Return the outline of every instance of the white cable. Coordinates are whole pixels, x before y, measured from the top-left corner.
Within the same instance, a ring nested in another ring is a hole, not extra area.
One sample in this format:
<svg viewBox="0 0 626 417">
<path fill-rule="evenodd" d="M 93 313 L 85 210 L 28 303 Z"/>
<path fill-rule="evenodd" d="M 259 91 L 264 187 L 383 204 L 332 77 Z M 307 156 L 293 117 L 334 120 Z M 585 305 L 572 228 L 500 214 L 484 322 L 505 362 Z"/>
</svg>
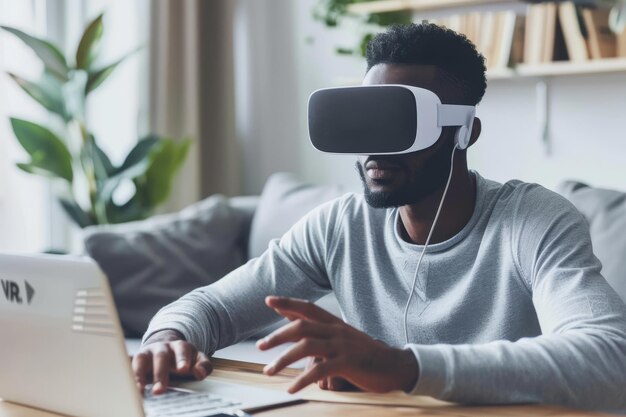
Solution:
<svg viewBox="0 0 626 417">
<path fill-rule="evenodd" d="M 406 344 L 409 344 L 408 327 L 408 312 L 418 278 L 419 269 L 423 258 L 428 246 L 437 222 L 452 178 L 454 162 L 454 157 L 457 146 L 455 143 L 452 153 L 450 170 L 447 182 L 432 225 L 427 238 L 416 267 L 412 284 L 410 288 L 410 292 L 404 312 L 404 319 L 403 319 Z"/>
</svg>

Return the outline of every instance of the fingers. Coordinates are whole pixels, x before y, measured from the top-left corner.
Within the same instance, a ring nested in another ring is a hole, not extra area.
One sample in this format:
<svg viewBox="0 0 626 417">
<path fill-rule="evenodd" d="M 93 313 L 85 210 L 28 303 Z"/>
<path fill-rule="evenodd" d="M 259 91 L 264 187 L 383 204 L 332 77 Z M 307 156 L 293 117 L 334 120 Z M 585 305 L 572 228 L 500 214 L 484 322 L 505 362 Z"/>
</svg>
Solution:
<svg viewBox="0 0 626 417">
<path fill-rule="evenodd" d="M 317 363 L 321 361 L 321 359 L 319 358 L 312 357 L 307 363 L 306 368 L 307 370 L 311 368 Z"/>
<path fill-rule="evenodd" d="M 168 344 L 159 344 L 152 349 L 153 363 L 153 372 L 154 384 L 151 391 L 156 395 L 164 393 L 166 391 L 169 384 L 169 377 L 170 371 L 174 369 L 173 364 L 173 354 L 170 349 Z"/>
<path fill-rule="evenodd" d="M 273 296 L 268 296 L 265 300 L 268 307 L 272 308 L 285 317 L 296 317 L 327 323 L 332 323 L 341 322 L 341 320 L 330 313 L 311 302 L 293 298 Z"/>
<path fill-rule="evenodd" d="M 342 391 L 352 391 L 359 390 L 354 385 L 345 379 L 341 377 L 327 377 L 321 379 L 317 381 L 319 388 L 323 390 Z M 306 367 L 306 370 L 310 369 L 316 364 L 323 360 L 320 358 L 311 358 Z"/>
<path fill-rule="evenodd" d="M 293 394 L 297 392 L 310 384 L 333 375 L 340 371 L 340 364 L 335 358 L 317 363 L 312 367 L 301 374 L 288 389 L 289 393 Z"/>
<path fill-rule="evenodd" d="M 182 341 L 177 341 L 169 343 L 169 345 L 174 354 L 175 370 L 177 373 L 184 374 L 189 372 L 195 361 L 196 357 L 196 349 L 189 343 Z"/>
<path fill-rule="evenodd" d="M 292 347 L 278 357 L 275 361 L 264 368 L 264 373 L 271 376 L 279 372 L 289 365 L 303 358 L 311 356 L 315 357 L 315 356 L 327 358 L 332 357 L 332 345 L 330 340 L 306 338 L 301 340 Z"/>
<path fill-rule="evenodd" d="M 201 380 L 205 379 L 212 371 L 212 365 L 208 357 L 202 352 L 197 352 L 197 353 L 193 367 L 192 373 L 196 379 Z"/>
<path fill-rule="evenodd" d="M 145 387 L 147 383 L 147 376 L 151 373 L 152 369 L 152 356 L 150 352 L 146 351 L 142 351 L 135 355 L 132 360 L 131 364 L 133 372 L 136 378 L 138 387 L 141 393 L 143 394 Z"/>
<path fill-rule="evenodd" d="M 310 369 L 318 363 L 322 361 L 322 359 L 320 358 L 312 357 L 308 362 L 306 367 L 305 370 L 309 370 Z M 324 378 L 317 381 L 319 388 L 323 390 L 327 390 L 328 388 L 328 382 L 329 378 Z"/>
<path fill-rule="evenodd" d="M 323 339 L 331 337 L 337 330 L 331 325 L 307 320 L 298 319 L 280 328 L 264 338 L 259 340 L 256 345 L 259 350 L 267 350 L 287 342 L 296 342 L 305 337 L 314 338 L 321 338 Z"/>
<path fill-rule="evenodd" d="M 285 318 L 290 321 L 293 321 L 299 319 L 303 319 L 304 317 L 300 315 L 288 313 L 288 312 L 277 310 L 279 309 L 275 309 L 275 312 L 280 315 L 281 315 Z"/>
<path fill-rule="evenodd" d="M 147 345 L 136 355 L 132 358 L 132 366 L 137 382 L 138 387 L 142 395 L 151 373 L 154 385 L 153 384 L 152 392 L 157 395 L 166 391 L 170 381 L 170 374 L 176 374 L 181 375 L 192 374 L 198 379 L 204 379 L 212 370 L 212 366 L 208 358 L 204 353 L 200 352 L 191 344 L 182 340 L 167 342 L 157 342 Z"/>
<path fill-rule="evenodd" d="M 328 390 L 328 384 L 329 378 L 324 378 L 320 380 L 319 379 L 318 384 L 319 388 L 323 390 Z"/>
<path fill-rule="evenodd" d="M 171 342 L 170 347 L 174 353 L 176 366 L 174 371 L 178 374 L 187 374 L 191 373 L 196 379 L 201 380 L 207 377 L 212 370 L 212 366 L 207 356 L 203 352 L 198 352 L 194 346 L 189 343 L 183 341 Z"/>
</svg>

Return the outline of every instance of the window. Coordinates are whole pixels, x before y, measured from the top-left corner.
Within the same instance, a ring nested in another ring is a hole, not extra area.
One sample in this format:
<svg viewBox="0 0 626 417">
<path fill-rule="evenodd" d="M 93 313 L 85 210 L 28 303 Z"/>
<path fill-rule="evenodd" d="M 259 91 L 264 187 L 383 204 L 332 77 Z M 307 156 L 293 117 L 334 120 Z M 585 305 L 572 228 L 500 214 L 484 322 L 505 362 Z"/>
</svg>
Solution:
<svg viewBox="0 0 626 417">
<path fill-rule="evenodd" d="M 27 159 L 25 154 L 15 139 L 10 126 L 9 117 L 13 116 L 38 121 L 44 121 L 48 115 L 33 100 L 20 90 L 6 74 L 7 70 L 29 78 L 36 78 L 43 69 L 37 57 L 16 38 L 10 34 L 0 31 L 0 102 L 0 252 L 29 252 L 45 250 L 50 246 L 50 194 L 49 185 L 43 180 L 20 171 L 15 167 L 15 163 Z M 13 26 L 45 36 L 45 1 L 26 1 L 0 0 L 0 24 Z"/>
<path fill-rule="evenodd" d="M 18 117 L 48 125 L 53 119 L 6 75 L 7 70 L 29 79 L 37 79 L 43 68 L 37 57 L 13 35 L 0 30 L 0 142 L 0 251 L 21 252 L 40 252 L 51 248 L 80 251 L 80 234 L 76 227 L 68 222 L 55 201 L 50 184 L 43 178 L 21 172 L 14 164 L 28 158 L 14 137 L 8 117 Z M 37 0 L 26 1 L 0 0 L 0 24 L 12 26 L 48 39 L 52 39 L 67 51 L 74 52 L 84 26 L 101 12 L 105 12 L 105 30 L 102 55 L 103 64 L 108 64 L 140 45 L 146 45 L 146 28 L 142 23 L 148 21 L 148 2 L 144 0 L 68 0 L 60 2 Z M 148 87 L 144 51 L 130 58 L 116 69 L 109 79 L 88 98 L 87 122 L 102 147 L 111 157 L 114 163 L 119 163 L 138 139 L 139 132 L 145 130 L 145 102 L 142 97 Z"/>
</svg>

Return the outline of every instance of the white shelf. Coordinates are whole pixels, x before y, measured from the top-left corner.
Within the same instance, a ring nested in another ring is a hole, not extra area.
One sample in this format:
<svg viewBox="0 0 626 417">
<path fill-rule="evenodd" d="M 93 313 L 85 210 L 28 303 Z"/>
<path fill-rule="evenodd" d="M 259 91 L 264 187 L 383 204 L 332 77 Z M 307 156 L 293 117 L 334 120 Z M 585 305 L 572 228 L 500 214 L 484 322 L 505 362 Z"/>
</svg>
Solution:
<svg viewBox="0 0 626 417">
<path fill-rule="evenodd" d="M 514 71 L 515 76 L 527 77 L 542 76 L 555 76 L 592 74 L 618 72 L 626 72 L 626 58 L 607 58 L 600 60 L 593 60 L 582 62 L 574 62 L 566 61 L 532 65 L 526 64 L 519 64 Z"/>
<path fill-rule="evenodd" d="M 412 10 L 416 12 L 462 8 L 486 6 L 497 5 L 509 5 L 522 3 L 518 0 L 379 0 L 368 2 L 352 4 L 347 7 L 348 12 L 360 14 L 397 11 L 402 10 Z"/>
<path fill-rule="evenodd" d="M 608 58 L 600 60 L 594 60 L 583 62 L 571 62 L 567 61 L 542 64 L 520 64 L 515 68 L 506 68 L 494 70 L 488 70 L 486 74 L 488 80 L 503 80 L 518 79 L 540 77 L 587 75 L 607 73 L 617 73 L 622 72 L 626 74 L 626 58 Z M 363 78 L 342 77 L 338 77 L 334 80 L 333 85 L 340 86 L 360 85 Z"/>
<path fill-rule="evenodd" d="M 516 77 L 517 75 L 514 69 L 508 68 L 504 68 L 502 69 L 492 70 L 488 70 L 486 74 L 486 76 L 488 80 L 500 79 L 510 79 Z"/>
</svg>

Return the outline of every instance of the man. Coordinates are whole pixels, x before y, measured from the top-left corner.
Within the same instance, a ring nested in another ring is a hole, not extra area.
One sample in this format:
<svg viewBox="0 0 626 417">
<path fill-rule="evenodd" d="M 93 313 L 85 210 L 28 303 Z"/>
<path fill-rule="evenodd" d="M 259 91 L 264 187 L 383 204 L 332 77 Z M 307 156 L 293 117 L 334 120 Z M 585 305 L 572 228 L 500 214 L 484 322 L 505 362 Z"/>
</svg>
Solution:
<svg viewBox="0 0 626 417">
<path fill-rule="evenodd" d="M 153 372 L 156 394 L 165 390 L 170 372 L 205 378 L 211 369 L 208 357 L 217 349 L 236 343 L 283 316 L 293 321 L 259 342 L 258 347 L 264 350 L 290 341 L 296 344 L 264 369 L 269 376 L 303 357 L 317 359 L 292 385 L 290 393 L 316 382 L 323 388 L 338 389 L 345 380 L 362 390 L 380 392 L 399 390 L 459 402 L 482 403 L 548 403 L 590 408 L 626 409 L 626 308 L 600 274 L 601 266 L 593 254 L 586 222 L 573 206 L 561 197 L 537 185 L 514 181 L 499 185 L 467 169 L 466 151 L 455 150 L 454 128 L 447 127 L 431 148 L 403 155 L 358 157 L 357 168 L 364 185 L 364 196 L 350 194 L 315 209 L 261 255 L 212 285 L 193 291 L 160 311 L 151 322 L 140 353 L 133 360 L 133 369 L 142 388 Z M 477 105 L 486 90 L 484 59 L 464 36 L 434 25 L 397 26 L 375 37 L 367 48 L 368 70 L 362 84 L 401 84 L 430 89 L 446 104 Z M 331 291 L 336 294 L 346 323 L 310 303 L 290 297 L 313 300 Z M 440 217 L 418 271 L 416 267 L 443 195 L 453 155 L 454 167 Z M 469 145 L 475 143 L 481 131 L 480 120 L 475 119 Z M 407 335 L 402 323 L 408 299 Z"/>
</svg>

